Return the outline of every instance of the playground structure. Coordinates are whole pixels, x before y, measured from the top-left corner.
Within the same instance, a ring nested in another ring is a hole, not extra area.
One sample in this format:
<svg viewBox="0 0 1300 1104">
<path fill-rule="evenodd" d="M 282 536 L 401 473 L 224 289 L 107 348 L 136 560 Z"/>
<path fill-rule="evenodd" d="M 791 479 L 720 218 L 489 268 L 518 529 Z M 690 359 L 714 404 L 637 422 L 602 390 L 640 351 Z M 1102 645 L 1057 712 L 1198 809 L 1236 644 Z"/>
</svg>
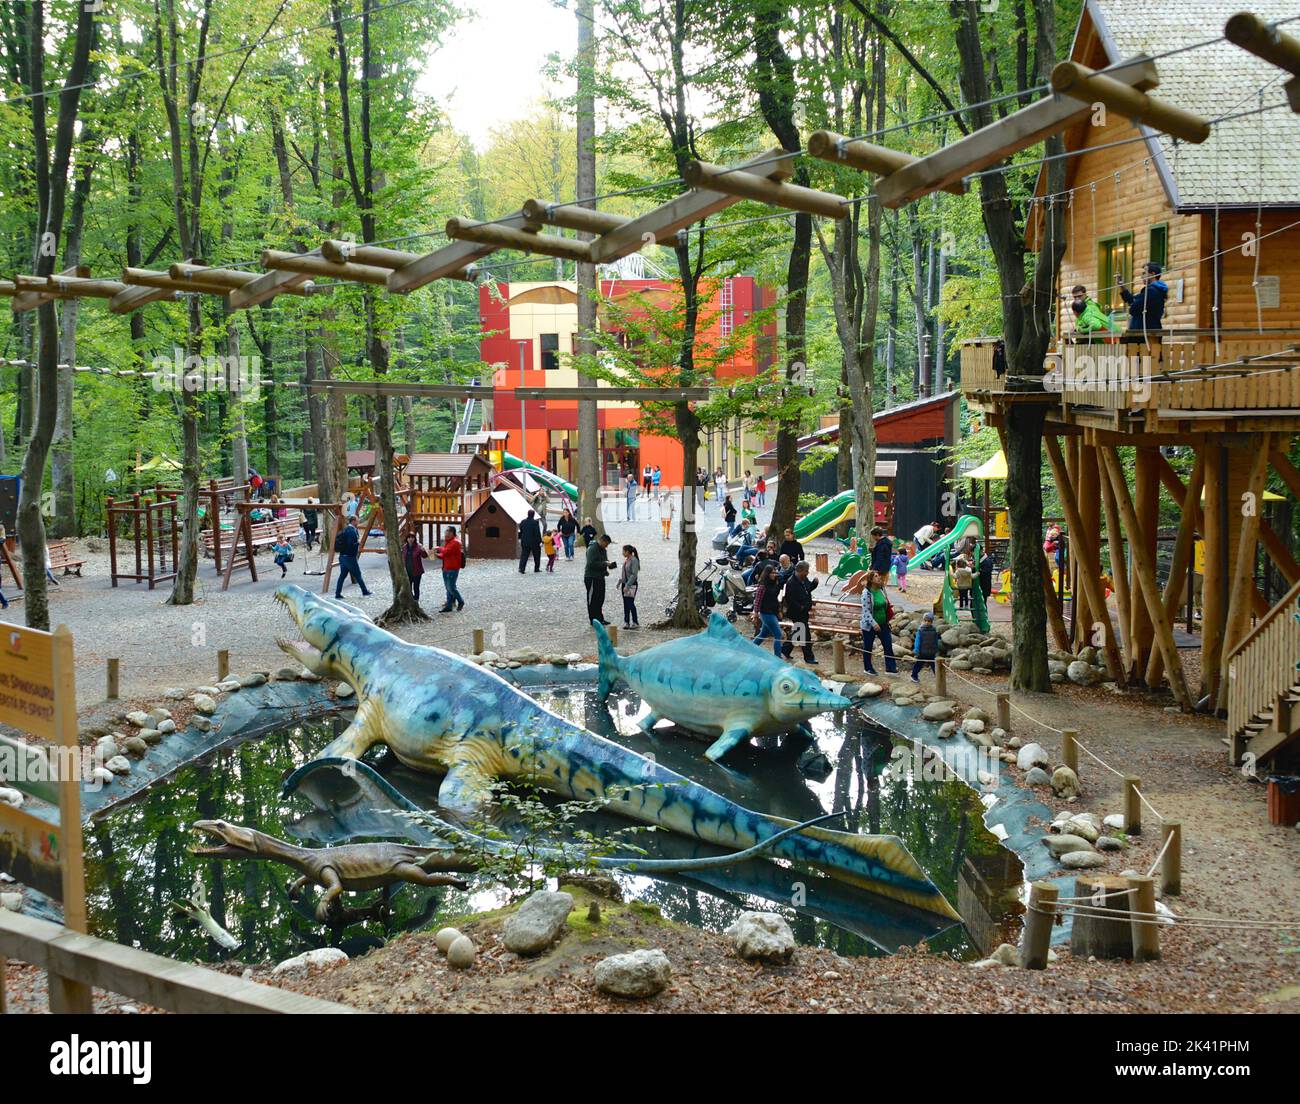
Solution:
<svg viewBox="0 0 1300 1104">
<path fill-rule="evenodd" d="M 414 531 L 421 543 L 428 547 L 441 543 L 444 529 L 449 525 L 463 530 L 466 521 L 488 497 L 494 470 L 488 460 L 478 453 L 418 453 L 410 458 L 403 473 L 405 486 L 401 496 L 407 508 L 401 524 L 401 535 Z"/>
<path fill-rule="evenodd" d="M 151 590 L 159 584 L 175 577 L 179 555 L 180 531 L 177 518 L 179 492 L 156 485 L 152 493 L 134 493 L 127 502 L 119 502 L 110 497 L 106 501 L 111 587 L 117 587 L 120 581 L 146 582 Z M 134 559 L 134 571 L 119 570 L 119 528 L 126 529 Z"/>
</svg>

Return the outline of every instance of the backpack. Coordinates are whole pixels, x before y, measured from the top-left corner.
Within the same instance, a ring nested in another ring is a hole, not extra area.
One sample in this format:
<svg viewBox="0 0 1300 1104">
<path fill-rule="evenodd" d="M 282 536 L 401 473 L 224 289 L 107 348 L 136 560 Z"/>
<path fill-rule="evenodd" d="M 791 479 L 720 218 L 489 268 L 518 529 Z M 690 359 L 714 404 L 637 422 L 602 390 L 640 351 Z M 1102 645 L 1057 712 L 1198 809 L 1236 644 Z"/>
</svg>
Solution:
<svg viewBox="0 0 1300 1104">
<path fill-rule="evenodd" d="M 932 659 L 937 657 L 939 649 L 939 634 L 933 624 L 925 624 L 918 631 L 918 641 L 917 658 Z"/>
</svg>

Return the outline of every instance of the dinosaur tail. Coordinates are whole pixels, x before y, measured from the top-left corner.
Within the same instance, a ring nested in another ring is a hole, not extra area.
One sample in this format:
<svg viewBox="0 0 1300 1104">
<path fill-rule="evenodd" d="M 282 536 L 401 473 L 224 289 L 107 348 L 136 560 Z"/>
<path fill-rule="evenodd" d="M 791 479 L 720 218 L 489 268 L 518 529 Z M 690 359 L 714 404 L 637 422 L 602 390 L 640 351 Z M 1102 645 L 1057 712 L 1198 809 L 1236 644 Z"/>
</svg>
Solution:
<svg viewBox="0 0 1300 1104">
<path fill-rule="evenodd" d="M 592 623 L 597 639 L 599 668 L 598 700 L 602 703 L 606 701 L 614 683 L 621 675 L 622 671 L 621 660 L 616 651 L 603 624 L 593 619 Z"/>
</svg>

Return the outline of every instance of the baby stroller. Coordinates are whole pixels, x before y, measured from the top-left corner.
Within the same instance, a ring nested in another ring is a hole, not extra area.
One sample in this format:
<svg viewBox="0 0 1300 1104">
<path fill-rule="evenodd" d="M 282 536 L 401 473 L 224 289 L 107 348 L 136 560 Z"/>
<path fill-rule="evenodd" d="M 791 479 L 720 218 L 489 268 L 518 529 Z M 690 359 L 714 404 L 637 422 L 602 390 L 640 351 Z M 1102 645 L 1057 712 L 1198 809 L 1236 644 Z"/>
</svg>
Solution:
<svg viewBox="0 0 1300 1104">
<path fill-rule="evenodd" d="M 715 604 L 715 588 L 714 579 L 718 572 L 718 562 L 711 562 L 695 575 L 694 582 L 694 590 L 697 608 L 701 615 L 707 618 L 710 610 Z M 679 597 L 675 594 L 666 607 L 666 613 L 669 618 L 674 614 Z"/>
<path fill-rule="evenodd" d="M 715 604 L 728 606 L 726 614 L 728 620 L 734 622 L 739 616 L 751 613 L 754 607 L 753 591 L 746 585 L 742 573 L 734 567 L 726 557 L 716 560 L 714 566 L 720 568 L 712 593 Z"/>
</svg>

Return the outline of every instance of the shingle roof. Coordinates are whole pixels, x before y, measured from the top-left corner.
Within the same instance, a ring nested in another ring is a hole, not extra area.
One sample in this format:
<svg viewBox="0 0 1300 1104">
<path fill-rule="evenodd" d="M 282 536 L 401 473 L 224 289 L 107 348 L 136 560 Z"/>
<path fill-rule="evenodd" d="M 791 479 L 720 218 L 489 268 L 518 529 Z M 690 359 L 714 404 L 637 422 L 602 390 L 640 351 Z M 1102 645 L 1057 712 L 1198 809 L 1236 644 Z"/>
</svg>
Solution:
<svg viewBox="0 0 1300 1104">
<path fill-rule="evenodd" d="M 1214 124 L 1208 140 L 1198 146 L 1162 138 L 1159 143 L 1176 187 L 1175 203 L 1180 209 L 1225 205 L 1300 205 L 1300 116 L 1285 107 Z M 1263 105 L 1285 101 L 1286 72 L 1229 43 L 1223 41 L 1155 61 L 1161 82 L 1152 94 L 1209 119 L 1257 108 Z M 1147 0 L 1088 0 L 1087 7 L 1113 62 L 1142 53 L 1153 56 L 1222 35 L 1226 19 L 1236 8 L 1223 0 L 1178 0 L 1174 3 L 1154 4 Z M 1274 22 L 1300 15 L 1300 0 L 1252 0 L 1249 9 L 1266 21 Z M 1288 27 L 1288 34 L 1300 33 L 1300 20 Z"/>
</svg>

